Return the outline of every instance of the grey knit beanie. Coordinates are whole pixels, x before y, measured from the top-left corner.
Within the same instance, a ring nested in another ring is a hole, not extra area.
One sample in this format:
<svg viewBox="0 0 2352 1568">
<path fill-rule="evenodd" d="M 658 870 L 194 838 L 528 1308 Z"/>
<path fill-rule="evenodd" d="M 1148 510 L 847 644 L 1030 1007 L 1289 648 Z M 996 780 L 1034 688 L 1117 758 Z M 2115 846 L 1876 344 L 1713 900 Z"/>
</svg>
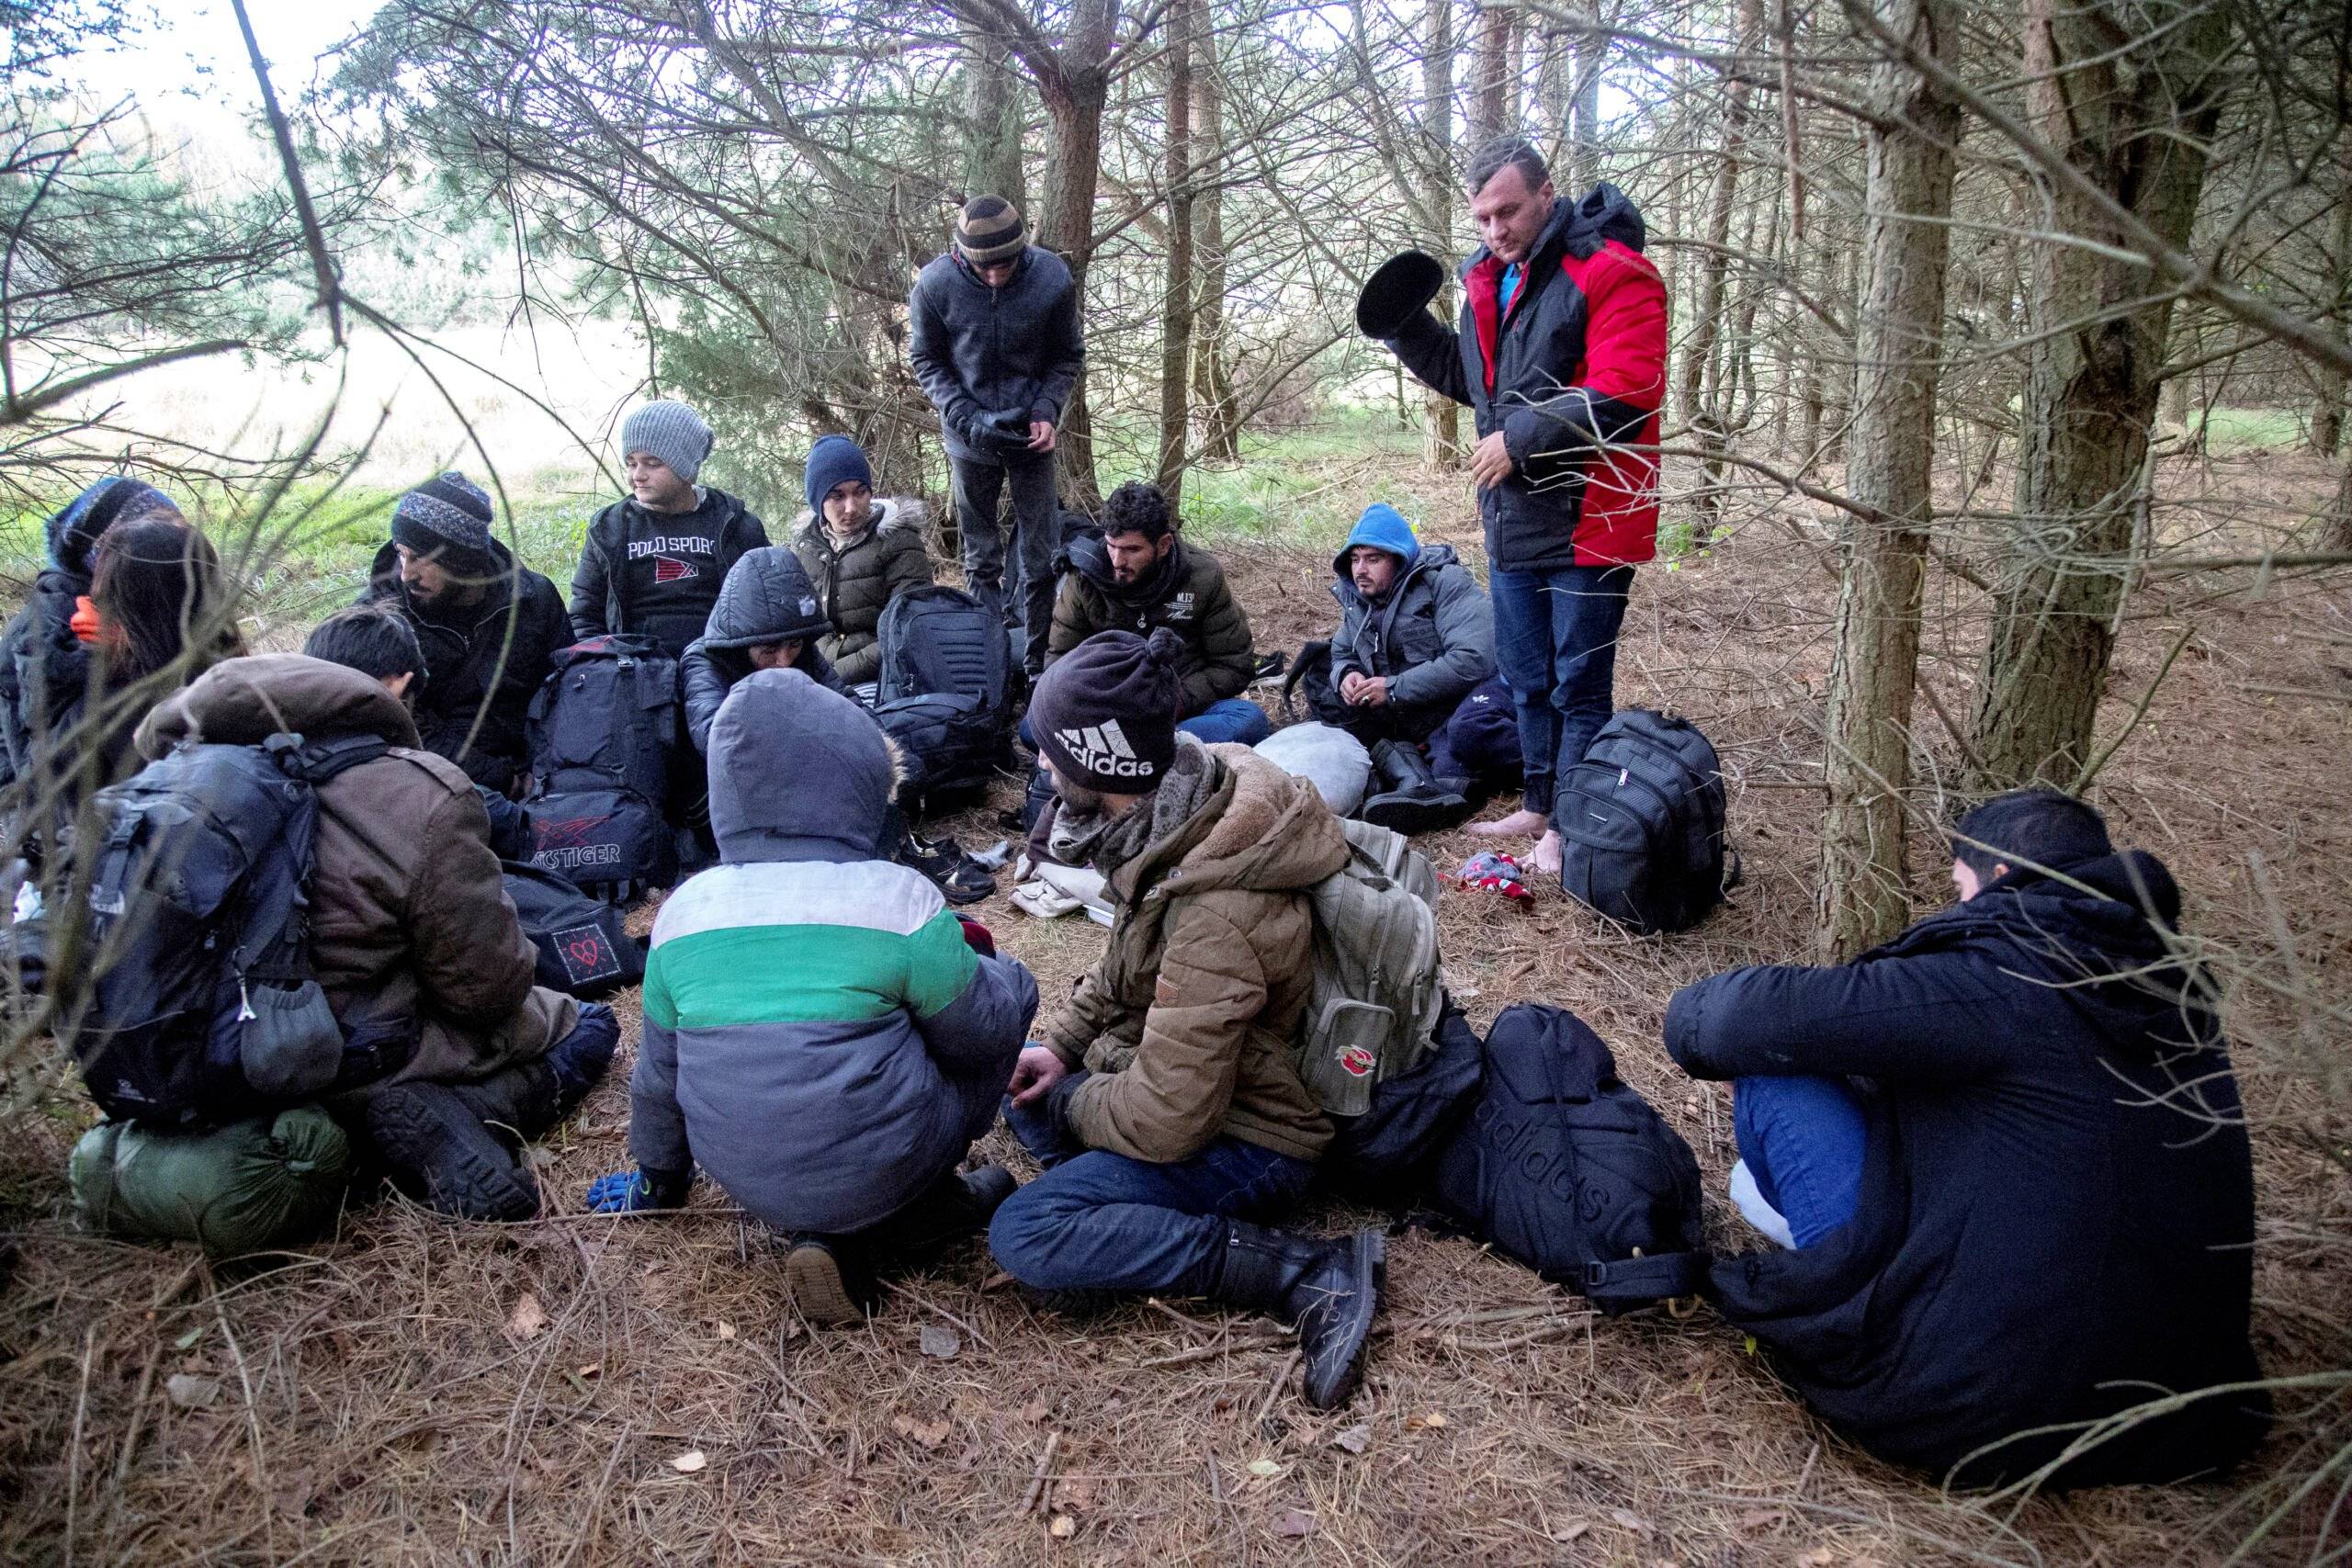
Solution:
<svg viewBox="0 0 2352 1568">
<path fill-rule="evenodd" d="M 694 482 L 714 446 L 715 436 L 707 423 L 688 404 L 673 400 L 659 400 L 646 403 L 628 415 L 622 427 L 623 454 L 640 452 L 657 458 L 687 482 Z"/>
</svg>

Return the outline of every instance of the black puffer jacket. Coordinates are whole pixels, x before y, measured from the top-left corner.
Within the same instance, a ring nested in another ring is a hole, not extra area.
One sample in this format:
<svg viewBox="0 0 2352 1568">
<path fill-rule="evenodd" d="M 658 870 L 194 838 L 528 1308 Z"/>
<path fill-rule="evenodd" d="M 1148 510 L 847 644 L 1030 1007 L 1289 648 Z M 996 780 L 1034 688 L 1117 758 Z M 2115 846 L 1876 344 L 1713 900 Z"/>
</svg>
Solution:
<svg viewBox="0 0 2352 1568">
<path fill-rule="evenodd" d="M 726 576 L 744 553 L 769 544 L 763 521 L 736 498 L 713 487 L 700 487 L 700 503 L 688 513 L 653 513 L 628 498 L 605 506 L 590 524 L 571 590 L 569 610 L 575 637 L 582 640 L 604 633 L 622 633 L 651 638 L 674 659 L 699 636 Z"/>
<path fill-rule="evenodd" d="M 854 685 L 875 680 L 879 671 L 878 622 L 885 606 L 901 591 L 934 581 L 933 567 L 924 540 L 925 514 L 922 502 L 903 500 L 877 500 L 867 527 L 845 545 L 837 540 L 813 513 L 803 515 L 792 535 L 794 553 L 814 584 L 831 629 L 819 637 L 819 647 L 843 682 Z"/>
<path fill-rule="evenodd" d="M 549 672 L 552 656 L 572 639 L 562 599 L 548 578 L 526 568 L 514 577 L 513 557 L 494 539 L 491 547 L 501 574 L 477 604 L 429 615 L 413 603 L 398 569 L 396 547 L 388 541 L 374 558 L 369 585 L 358 601 L 395 604 L 416 633 L 428 669 L 412 705 L 423 748 L 458 764 L 475 784 L 504 795 L 528 763 L 526 720 L 530 701 Z M 509 610 L 519 586 L 519 605 L 509 643 Z"/>
<path fill-rule="evenodd" d="M 680 663 L 680 679 L 686 727 L 696 751 L 707 752 L 711 726 L 729 690 L 753 670 L 747 649 L 754 645 L 799 639 L 803 646 L 794 666 L 828 689 L 842 693 L 845 687 L 818 647 L 818 639 L 829 627 L 814 586 L 790 548 L 765 547 L 748 552 L 728 573 L 702 635 L 686 649 Z"/>
<path fill-rule="evenodd" d="M 910 296 L 910 358 L 916 376 L 941 417 L 945 444 L 953 457 L 990 459 L 1019 454 L 1022 446 L 999 445 L 978 423 L 992 412 L 1057 423 L 1083 363 L 1083 347 L 1076 288 L 1067 264 L 1053 253 L 1034 245 L 1027 247 L 1003 288 L 991 288 L 953 251 L 933 260 L 921 271 Z"/>
<path fill-rule="evenodd" d="M 2039 1427 L 2090 1422 L 2152 1398 L 2256 1379 L 2248 1332 L 2254 1214 L 2250 1155 L 2236 1088 L 2204 977 L 2175 958 L 2155 921 L 2177 927 L 2178 889 L 2154 858 L 2133 851 L 2071 867 L 2088 892 L 2035 874 L 2016 874 L 1846 966 L 1742 968 L 1683 988 L 1666 1017 L 1667 1048 L 1696 1077 L 1818 1074 L 1868 1078 L 1869 1153 L 1857 1218 L 1810 1248 L 1728 1258 L 1715 1265 L 1712 1285 L 1724 1315 L 1763 1345 L 1776 1369 L 1839 1430 L 1879 1456 L 1980 1485 L 2051 1461 L 2075 1432 L 2020 1438 L 1986 1456 L 1977 1450 Z M 2058 1483 L 2162 1483 L 2233 1464 L 2262 1438 L 2268 1400 L 2242 1391 L 2132 1427 L 2069 1464 Z"/>
</svg>

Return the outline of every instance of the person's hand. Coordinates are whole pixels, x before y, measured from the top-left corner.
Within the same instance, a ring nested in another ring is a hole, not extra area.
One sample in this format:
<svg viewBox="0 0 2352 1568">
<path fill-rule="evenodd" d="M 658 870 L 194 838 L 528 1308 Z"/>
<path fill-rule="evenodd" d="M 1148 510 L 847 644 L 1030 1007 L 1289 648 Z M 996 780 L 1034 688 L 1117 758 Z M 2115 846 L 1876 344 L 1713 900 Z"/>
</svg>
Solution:
<svg viewBox="0 0 2352 1568">
<path fill-rule="evenodd" d="M 1366 678 L 1361 671 L 1351 670 L 1343 675 L 1340 683 L 1340 694 L 1342 701 L 1351 705 L 1357 705 L 1361 700 L 1359 694 Z"/>
<path fill-rule="evenodd" d="M 1041 1099 L 1067 1076 L 1069 1069 L 1058 1055 L 1046 1046 L 1032 1044 L 1024 1046 L 1018 1058 L 1008 1089 L 1015 1105 L 1026 1106 Z"/>
<path fill-rule="evenodd" d="M 1041 454 L 1049 453 L 1057 449 L 1057 428 L 1051 421 L 1034 420 L 1029 424 L 1028 450 Z"/>
<path fill-rule="evenodd" d="M 1388 682 L 1385 677 L 1360 677 L 1355 695 L 1350 700 L 1360 705 L 1379 706 L 1387 704 Z"/>
<path fill-rule="evenodd" d="M 1484 437 L 1474 449 L 1469 458 L 1468 470 L 1474 484 L 1480 489 L 1492 488 L 1509 478 L 1515 468 L 1508 449 L 1505 433 L 1498 431 Z"/>
</svg>

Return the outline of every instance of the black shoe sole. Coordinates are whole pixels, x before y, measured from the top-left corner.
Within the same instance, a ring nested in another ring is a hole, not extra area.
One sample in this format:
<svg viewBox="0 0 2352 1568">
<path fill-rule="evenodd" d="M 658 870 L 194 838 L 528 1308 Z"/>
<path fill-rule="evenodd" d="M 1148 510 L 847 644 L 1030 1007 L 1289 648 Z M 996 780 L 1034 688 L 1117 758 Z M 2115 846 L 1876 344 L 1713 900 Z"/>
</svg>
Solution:
<svg viewBox="0 0 2352 1568">
<path fill-rule="evenodd" d="M 1303 1393 L 1309 1406 L 1322 1410 L 1336 1409 L 1347 1404 L 1361 1384 L 1369 1347 L 1369 1334 L 1386 1288 L 1385 1237 L 1381 1232 L 1362 1230 L 1350 1238 L 1353 1276 L 1367 1286 L 1350 1296 L 1341 1323 L 1334 1328 L 1334 1337 L 1343 1337 L 1351 1348 L 1347 1359 L 1318 1386 L 1311 1362 Z"/>
<path fill-rule="evenodd" d="M 367 1127 L 379 1156 L 392 1169 L 395 1185 L 438 1212 L 473 1220 L 520 1221 L 537 1216 L 541 1198 L 533 1176 L 447 1086 L 429 1084 L 397 1085 L 378 1091 L 368 1100 Z"/>
</svg>

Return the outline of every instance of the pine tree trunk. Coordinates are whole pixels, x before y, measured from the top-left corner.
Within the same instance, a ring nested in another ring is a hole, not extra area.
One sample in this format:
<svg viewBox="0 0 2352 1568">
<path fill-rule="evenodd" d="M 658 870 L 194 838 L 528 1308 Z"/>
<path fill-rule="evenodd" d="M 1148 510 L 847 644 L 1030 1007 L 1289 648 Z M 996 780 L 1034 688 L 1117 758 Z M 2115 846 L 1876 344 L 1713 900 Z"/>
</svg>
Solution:
<svg viewBox="0 0 2352 1568">
<path fill-rule="evenodd" d="M 1452 249 L 1454 192 L 1460 182 L 1453 160 L 1453 104 L 1454 42 L 1453 0 L 1426 0 L 1428 35 L 1423 59 L 1423 111 L 1425 127 L 1436 154 L 1436 182 L 1430 197 L 1436 231 L 1430 241 L 1441 256 Z M 1426 394 L 1425 462 L 1438 469 L 1457 468 L 1463 461 L 1458 403 L 1431 390 Z M 1454 310 L 1454 286 L 1450 279 L 1435 304 L 1442 314 Z"/>
<path fill-rule="evenodd" d="M 1478 31 L 1474 59 L 1473 150 L 1493 138 L 1518 128 L 1518 85 L 1511 73 L 1512 42 L 1517 13 L 1499 5 L 1485 5 L 1480 7 Z"/>
<path fill-rule="evenodd" d="M 2333 319 L 2339 332 L 2352 331 L 2352 140 L 2347 140 L 2338 169 L 2338 197 L 2332 225 L 2328 255 L 2330 289 L 2328 297 Z M 2314 368 L 2315 393 L 2310 426 L 2309 447 L 2315 455 L 2335 457 L 2341 446 L 2346 421 L 2346 378 L 2341 370 L 2327 365 Z"/>
<path fill-rule="evenodd" d="M 2076 244 L 2037 245 L 2030 295 L 2039 314 L 2024 398 L 2017 509 L 2021 521 L 2001 571 L 1972 727 L 1983 790 L 2005 788 L 2041 779 L 2067 788 L 2090 753 L 2093 721 L 2107 678 L 2116 615 L 2129 573 L 2132 520 L 2156 407 L 2172 304 L 2169 294 L 2150 304 L 2147 270 Z M 2025 51 L 2026 105 L 2035 132 L 2172 246 L 2188 244 L 2206 173 L 2205 147 L 2218 115 L 2218 61 L 2229 45 L 2230 14 L 2213 8 L 2177 17 L 2110 0 L 2028 0 Z M 2054 185 L 2044 191 L 2058 231 L 2119 248 L 2124 240 L 2090 203 Z M 2138 44 L 2141 23 L 2169 29 Z"/>
<path fill-rule="evenodd" d="M 1850 525 L 1839 596 L 1826 720 L 1825 775 L 1828 787 L 1816 908 L 1816 948 L 1824 963 L 1843 963 L 1898 933 L 1910 919 L 1904 830 L 1926 554 L 1930 522 L 1933 439 L 1960 109 L 1906 66 L 1889 62 L 1876 66 L 1871 85 L 1881 122 L 1868 132 L 1862 297 L 1856 347 L 1860 371 L 1848 473 L 1849 495 L 1878 516 Z M 1934 60 L 1950 62 L 1960 47 L 1956 0 L 1881 0 L 1884 24 Z"/>
<path fill-rule="evenodd" d="M 965 180 L 967 197 L 993 194 L 1026 209 L 1026 197 L 1020 83 L 1000 38 L 967 20 L 963 28 L 967 51 L 967 108 L 971 139 L 966 153 Z"/>
<path fill-rule="evenodd" d="M 1201 173 L 1193 208 L 1197 299 L 1194 324 L 1194 397 L 1204 425 L 1200 455 L 1211 462 L 1238 461 L 1238 409 L 1227 356 L 1225 310 L 1228 260 L 1223 231 L 1223 181 L 1226 171 L 1223 84 L 1207 0 L 1193 0 L 1194 23 L 1192 39 L 1194 109 L 1193 142 Z"/>
<path fill-rule="evenodd" d="M 1712 537 L 1720 509 L 1721 452 L 1726 410 L 1720 368 L 1714 367 L 1731 251 L 1730 237 L 1752 92 L 1743 77 L 1734 76 L 1725 84 L 1722 137 L 1713 175 L 1704 247 L 1699 262 L 1699 289 L 1682 367 L 1681 411 L 1704 453 L 1705 477 L 1694 498 L 1693 542 L 1703 544 Z M 1738 0 L 1737 28 L 1743 55 L 1753 48 L 1761 35 L 1761 0 Z"/>
<path fill-rule="evenodd" d="M 1198 0 L 1173 0 L 1168 23 L 1165 172 L 1167 197 L 1167 240 L 1161 315 L 1159 439 L 1157 481 L 1174 509 L 1179 506 L 1188 436 L 1192 372 L 1193 293 L 1193 83 L 1191 42 Z"/>
<path fill-rule="evenodd" d="M 1057 53 L 1057 68 L 1038 73 L 1037 86 L 1052 123 L 1052 152 L 1048 163 L 1039 243 L 1062 255 L 1069 265 L 1082 313 L 1085 276 L 1091 258 L 1093 211 L 1101 167 L 1102 121 L 1109 81 L 1106 66 L 1118 13 L 1118 0 L 1076 0 L 1066 42 Z M 1064 411 L 1057 444 L 1059 487 L 1066 502 L 1089 513 L 1100 510 L 1100 490 L 1095 468 L 1086 373 L 1081 373 Z"/>
</svg>

